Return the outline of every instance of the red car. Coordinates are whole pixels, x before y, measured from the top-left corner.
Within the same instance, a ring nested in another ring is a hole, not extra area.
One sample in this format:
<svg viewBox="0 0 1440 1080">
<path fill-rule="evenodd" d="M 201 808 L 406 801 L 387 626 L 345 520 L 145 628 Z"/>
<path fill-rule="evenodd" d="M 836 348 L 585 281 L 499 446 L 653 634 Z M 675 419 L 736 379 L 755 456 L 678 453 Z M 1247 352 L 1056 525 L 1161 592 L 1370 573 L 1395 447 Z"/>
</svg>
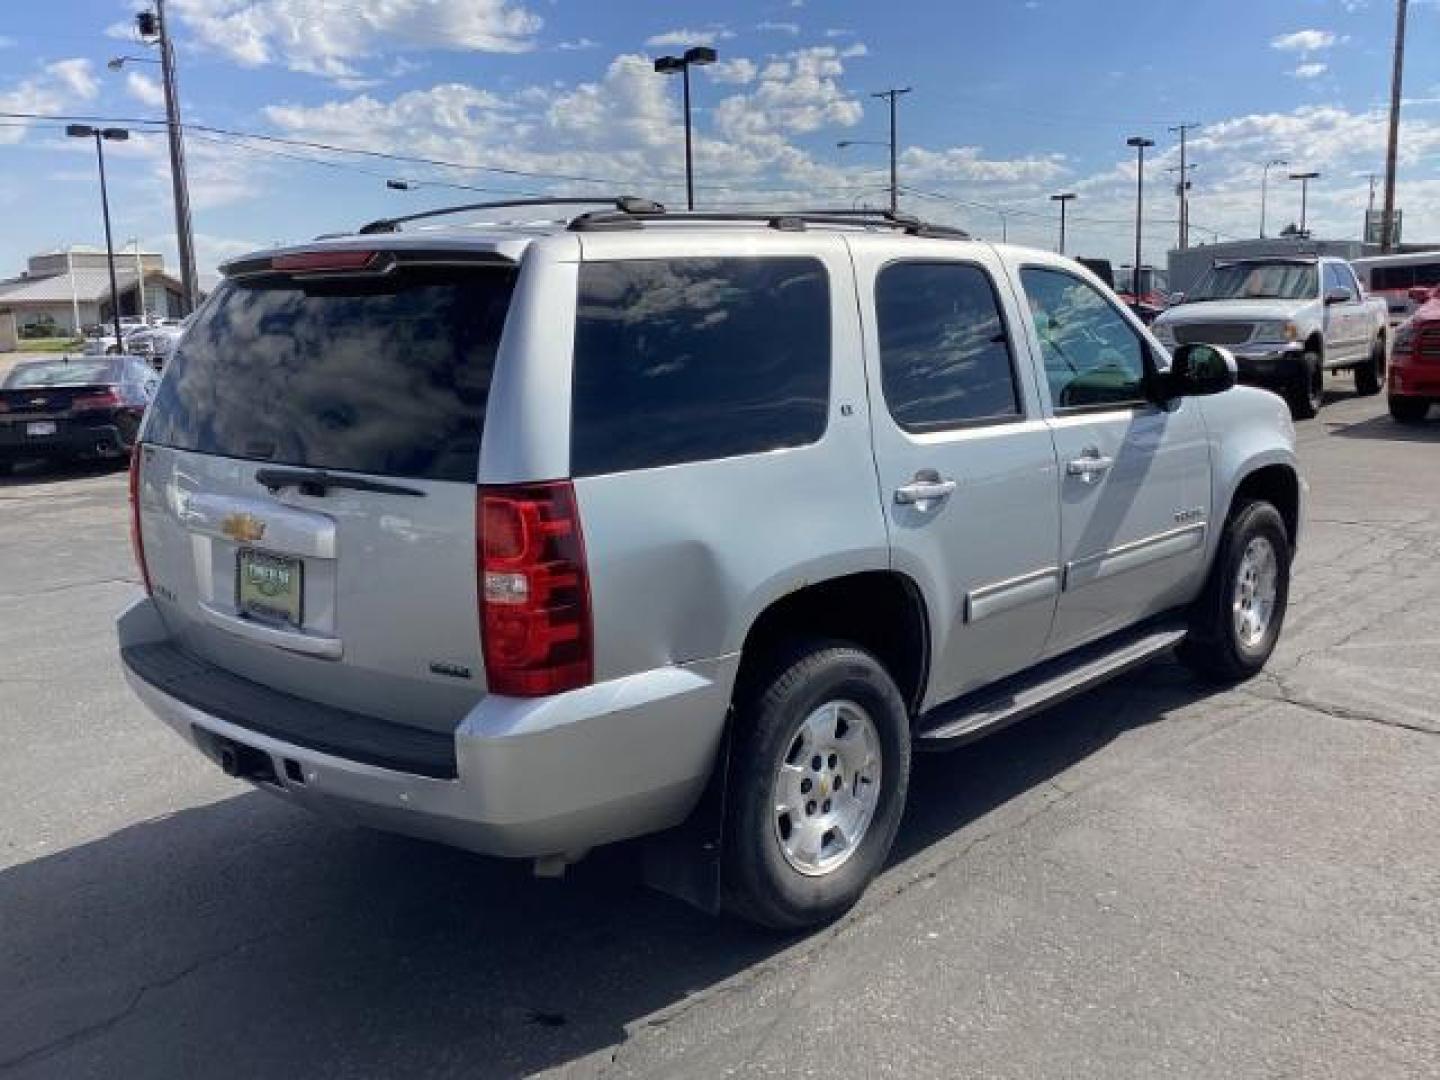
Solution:
<svg viewBox="0 0 1440 1080">
<path fill-rule="evenodd" d="M 1440 288 L 1433 290 L 1417 288 L 1412 290 L 1410 297 L 1420 305 L 1396 333 L 1392 351 L 1389 386 L 1389 407 L 1391 415 L 1401 423 L 1419 423 L 1425 419 L 1432 403 L 1440 402 Z"/>
</svg>

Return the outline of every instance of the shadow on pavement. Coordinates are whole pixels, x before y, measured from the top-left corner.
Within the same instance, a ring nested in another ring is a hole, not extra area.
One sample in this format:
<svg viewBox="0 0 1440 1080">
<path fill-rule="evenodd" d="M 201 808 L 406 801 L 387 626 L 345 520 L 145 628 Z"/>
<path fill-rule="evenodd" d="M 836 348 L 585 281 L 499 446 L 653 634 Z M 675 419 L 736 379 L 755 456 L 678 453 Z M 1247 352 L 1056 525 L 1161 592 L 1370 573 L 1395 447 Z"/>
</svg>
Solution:
<svg viewBox="0 0 1440 1080">
<path fill-rule="evenodd" d="M 121 830 L 113 835 L 0 872 L 0 1070 L 15 1076 L 509 1076 L 564 1064 L 623 1042 L 626 1027 L 775 956 L 798 940 L 711 918 L 641 887 L 635 846 L 598 851 L 560 882 L 535 880 L 522 865 L 319 822 L 254 791 Z M 957 752 L 917 757 L 908 815 L 893 860 L 907 859 L 1106 746 L 1120 734 L 1158 720 L 1204 693 L 1171 663 L 1149 669 Z"/>
<path fill-rule="evenodd" d="M 0 475 L 0 490 L 11 487 L 34 486 L 59 483 L 88 478 L 106 476 L 125 471 L 128 467 L 128 458 L 119 459 L 70 461 L 58 459 L 37 459 L 20 461 L 14 464 L 12 473 Z"/>
<path fill-rule="evenodd" d="M 1440 443 L 1440 423 L 1433 419 L 1421 424 L 1403 425 L 1386 414 L 1353 423 L 1327 423 L 1329 434 L 1345 438 L 1405 442 Z M 1436 415 L 1432 408 L 1432 416 Z"/>
</svg>

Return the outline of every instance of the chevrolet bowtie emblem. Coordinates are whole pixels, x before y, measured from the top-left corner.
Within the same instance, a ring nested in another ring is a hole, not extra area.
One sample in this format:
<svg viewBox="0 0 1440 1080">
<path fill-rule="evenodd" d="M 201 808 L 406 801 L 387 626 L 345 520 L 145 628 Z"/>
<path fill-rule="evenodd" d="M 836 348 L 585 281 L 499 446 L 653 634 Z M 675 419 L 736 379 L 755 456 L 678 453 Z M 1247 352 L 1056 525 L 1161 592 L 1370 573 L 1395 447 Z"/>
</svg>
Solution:
<svg viewBox="0 0 1440 1080">
<path fill-rule="evenodd" d="M 262 539 L 266 530 L 265 522 L 248 513 L 234 513 L 224 516 L 221 525 L 221 530 L 224 535 L 239 543 L 255 543 Z"/>
</svg>

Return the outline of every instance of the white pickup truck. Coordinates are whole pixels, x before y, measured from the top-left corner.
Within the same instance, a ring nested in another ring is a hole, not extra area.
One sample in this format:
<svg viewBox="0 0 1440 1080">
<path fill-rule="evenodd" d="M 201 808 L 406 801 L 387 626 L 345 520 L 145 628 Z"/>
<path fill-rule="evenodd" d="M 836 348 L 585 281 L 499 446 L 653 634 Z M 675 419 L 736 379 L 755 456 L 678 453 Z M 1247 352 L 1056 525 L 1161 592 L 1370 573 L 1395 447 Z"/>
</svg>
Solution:
<svg viewBox="0 0 1440 1080">
<path fill-rule="evenodd" d="M 1196 342 L 1225 346 L 1236 356 L 1241 381 L 1271 388 L 1286 397 L 1296 418 L 1313 418 L 1323 404 L 1325 372 L 1353 370 L 1358 394 L 1367 395 L 1378 393 L 1386 376 L 1388 321 L 1385 301 L 1366 296 L 1348 262 L 1338 258 L 1296 255 L 1217 262 L 1179 302 L 1161 314 L 1151 328 L 1166 347 Z"/>
</svg>

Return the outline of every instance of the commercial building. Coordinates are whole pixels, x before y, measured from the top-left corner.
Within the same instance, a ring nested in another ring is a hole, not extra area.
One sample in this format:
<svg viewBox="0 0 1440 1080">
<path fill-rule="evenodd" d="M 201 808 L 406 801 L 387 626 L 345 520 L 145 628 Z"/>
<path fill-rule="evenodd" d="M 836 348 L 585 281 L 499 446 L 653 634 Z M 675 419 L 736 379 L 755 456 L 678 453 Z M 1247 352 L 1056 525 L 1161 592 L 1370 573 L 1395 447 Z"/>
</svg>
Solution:
<svg viewBox="0 0 1440 1080">
<path fill-rule="evenodd" d="M 25 272 L 16 277 L 0 280 L 0 351 L 15 350 L 26 336 L 72 336 L 112 319 L 111 289 L 105 250 L 92 247 L 78 246 L 30 256 Z M 171 317 L 182 312 L 182 283 L 165 269 L 161 254 L 139 251 L 134 248 L 115 253 L 120 315 L 132 317 Z"/>
</svg>

